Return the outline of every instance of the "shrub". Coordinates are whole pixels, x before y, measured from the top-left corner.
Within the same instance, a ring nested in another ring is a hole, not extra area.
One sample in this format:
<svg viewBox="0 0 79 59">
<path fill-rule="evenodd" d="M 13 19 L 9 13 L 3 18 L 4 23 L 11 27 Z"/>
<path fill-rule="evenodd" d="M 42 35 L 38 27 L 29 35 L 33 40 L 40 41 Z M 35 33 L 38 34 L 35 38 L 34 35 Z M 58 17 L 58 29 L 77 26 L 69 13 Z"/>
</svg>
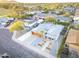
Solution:
<svg viewBox="0 0 79 59">
<path fill-rule="evenodd" d="M 46 17 L 45 20 L 45 22 L 51 22 L 56 23 L 56 22 L 55 18 L 51 17 Z"/>
<path fill-rule="evenodd" d="M 15 21 L 14 23 L 10 25 L 9 30 L 11 32 L 16 31 L 23 30 L 23 22 L 19 21 Z"/>
</svg>

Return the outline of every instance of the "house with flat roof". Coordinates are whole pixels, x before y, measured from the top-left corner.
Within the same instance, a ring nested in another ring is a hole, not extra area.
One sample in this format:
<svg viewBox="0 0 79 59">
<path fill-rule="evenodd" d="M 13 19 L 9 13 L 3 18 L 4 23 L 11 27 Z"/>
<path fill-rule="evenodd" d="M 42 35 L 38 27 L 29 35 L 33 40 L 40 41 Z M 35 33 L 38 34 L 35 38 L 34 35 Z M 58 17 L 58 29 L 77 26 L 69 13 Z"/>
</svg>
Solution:
<svg viewBox="0 0 79 59">
<path fill-rule="evenodd" d="M 75 15 L 77 17 L 79 17 L 79 8 L 76 8 Z"/>
<path fill-rule="evenodd" d="M 74 7 L 64 7 L 64 11 L 67 12 L 68 12 L 72 15 L 76 14 L 75 13 L 76 8 Z"/>
<path fill-rule="evenodd" d="M 10 25 L 14 20 L 14 18 L 10 18 L 4 17 L 0 17 L 0 28 L 6 27 Z"/>
<path fill-rule="evenodd" d="M 23 20 L 24 22 L 24 26 L 27 28 L 31 29 L 36 27 L 40 24 L 44 22 L 44 20 L 42 19 L 35 20 L 34 18 L 28 18 Z"/>
<path fill-rule="evenodd" d="M 52 17 L 57 16 L 55 14 L 47 13 L 39 13 L 35 15 L 34 14 L 33 18 L 44 19 L 46 17 Z"/>
<path fill-rule="evenodd" d="M 36 11 L 37 10 L 33 11 L 25 12 L 27 14 L 35 14 L 45 12 L 43 10 L 39 11 L 38 10 Z"/>
<path fill-rule="evenodd" d="M 41 13 L 34 15 L 33 18 L 40 19 L 40 18 L 43 19 L 47 17 L 51 17 L 56 18 L 54 19 L 60 22 L 65 22 L 70 23 L 72 20 L 72 18 L 63 16 L 64 15 L 59 15 L 48 13 L 47 14 L 43 13 Z"/>
<path fill-rule="evenodd" d="M 79 28 L 79 17 L 78 16 L 74 16 L 73 21 L 74 21 L 72 25 L 73 25 L 74 28 Z"/>
<path fill-rule="evenodd" d="M 62 22 L 66 22 L 70 23 L 72 20 L 72 18 L 63 16 L 64 15 L 56 15 L 58 16 L 54 17 L 57 21 Z"/>
<path fill-rule="evenodd" d="M 75 24 L 78 24 L 79 22 L 79 8 L 77 8 L 73 19 Z"/>
<path fill-rule="evenodd" d="M 31 22 L 35 21 L 35 19 L 31 17 L 27 18 L 22 20 L 25 22 Z"/>
</svg>

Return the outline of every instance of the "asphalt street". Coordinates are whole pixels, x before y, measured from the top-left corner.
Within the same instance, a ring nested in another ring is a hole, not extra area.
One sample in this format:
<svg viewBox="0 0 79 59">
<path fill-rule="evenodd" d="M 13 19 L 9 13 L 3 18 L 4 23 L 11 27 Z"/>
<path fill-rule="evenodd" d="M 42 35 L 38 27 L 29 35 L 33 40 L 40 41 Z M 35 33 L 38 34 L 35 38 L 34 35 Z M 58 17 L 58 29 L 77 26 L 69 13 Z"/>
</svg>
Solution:
<svg viewBox="0 0 79 59">
<path fill-rule="evenodd" d="M 42 56 L 29 49 L 28 49 L 17 43 L 12 40 L 12 35 L 14 34 L 10 33 L 7 29 L 0 29 L 0 55 L 4 54 L 5 53 L 6 53 L 12 57 L 15 58 L 15 57 L 18 58 L 18 57 L 21 58 L 36 58 L 45 57 L 43 56 Z"/>
</svg>

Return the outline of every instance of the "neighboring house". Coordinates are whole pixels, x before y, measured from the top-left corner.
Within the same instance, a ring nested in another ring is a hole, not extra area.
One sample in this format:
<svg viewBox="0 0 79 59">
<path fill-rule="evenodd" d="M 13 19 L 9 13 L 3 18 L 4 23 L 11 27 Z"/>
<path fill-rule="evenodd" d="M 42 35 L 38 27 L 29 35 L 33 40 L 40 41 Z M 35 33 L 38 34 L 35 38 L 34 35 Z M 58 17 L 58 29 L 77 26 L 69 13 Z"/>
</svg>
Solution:
<svg viewBox="0 0 79 59">
<path fill-rule="evenodd" d="M 2 17 L 0 19 L 0 27 L 6 27 L 10 25 L 14 20 L 14 18 L 10 18 Z"/>
<path fill-rule="evenodd" d="M 36 27 L 40 24 L 44 22 L 44 20 L 42 19 L 37 19 L 37 20 L 33 18 L 28 18 L 23 20 L 25 23 L 25 27 L 29 29 L 35 28 Z"/>
<path fill-rule="evenodd" d="M 70 49 L 72 49 L 78 52 L 79 55 L 79 30 L 71 29 L 70 30 L 67 37 L 66 42 L 66 44 L 68 44 Z"/>
<path fill-rule="evenodd" d="M 22 20 L 25 22 L 37 22 L 39 24 L 44 22 L 44 20 L 42 19 L 37 19 L 31 18 L 27 18 Z"/>
<path fill-rule="evenodd" d="M 75 12 L 75 16 L 78 17 L 79 17 L 79 8 L 77 8 Z"/>
<path fill-rule="evenodd" d="M 36 21 L 38 24 L 41 24 L 45 21 L 42 19 L 40 19 Z"/>
<path fill-rule="evenodd" d="M 63 14 L 63 10 L 59 9 L 58 11 L 58 9 L 54 11 L 51 11 L 52 14 L 56 14 L 59 15 Z"/>
<path fill-rule="evenodd" d="M 31 11 L 27 12 L 24 13 L 28 14 L 33 14 L 42 13 L 44 11 Z"/>
<path fill-rule="evenodd" d="M 35 15 L 34 14 L 33 18 L 40 19 L 44 19 L 46 17 L 55 17 L 56 15 L 55 14 L 47 13 L 39 13 Z"/>
<path fill-rule="evenodd" d="M 64 7 L 64 11 L 67 12 L 68 12 L 72 15 L 76 14 L 75 13 L 76 8 L 72 7 Z"/>
<path fill-rule="evenodd" d="M 8 22 L 7 18 L 2 17 L 1 19 L 0 17 L 0 22 L 3 26 L 3 22 L 4 23 Z"/>
<path fill-rule="evenodd" d="M 30 18 L 23 19 L 24 22 L 34 22 L 35 20 L 35 19 L 30 17 Z"/>
<path fill-rule="evenodd" d="M 29 30 L 37 26 L 38 24 L 35 22 L 27 22 L 25 23 L 24 24 L 25 28 Z"/>
<path fill-rule="evenodd" d="M 72 18 L 63 16 L 64 15 L 56 15 L 58 16 L 54 17 L 57 21 L 61 22 L 65 22 L 70 23 L 72 20 Z"/>
<path fill-rule="evenodd" d="M 73 21 L 74 19 L 74 23 L 79 23 L 79 17 L 75 16 L 74 15 Z"/>
<path fill-rule="evenodd" d="M 73 19 L 74 21 L 74 23 L 79 23 L 79 9 L 76 9 L 75 15 Z"/>
<path fill-rule="evenodd" d="M 76 9 L 75 15 L 73 19 L 74 23 L 73 21 L 73 25 L 75 28 L 79 28 L 79 9 Z M 78 26 L 77 27 L 77 25 L 78 25 Z"/>
<path fill-rule="evenodd" d="M 70 23 L 72 20 L 72 18 L 63 16 L 64 15 L 59 15 L 48 13 L 49 14 L 42 13 L 38 14 L 37 14 L 32 17 L 38 19 L 43 19 L 47 17 L 51 17 L 56 18 L 54 19 L 60 22 L 66 22 Z"/>
</svg>

